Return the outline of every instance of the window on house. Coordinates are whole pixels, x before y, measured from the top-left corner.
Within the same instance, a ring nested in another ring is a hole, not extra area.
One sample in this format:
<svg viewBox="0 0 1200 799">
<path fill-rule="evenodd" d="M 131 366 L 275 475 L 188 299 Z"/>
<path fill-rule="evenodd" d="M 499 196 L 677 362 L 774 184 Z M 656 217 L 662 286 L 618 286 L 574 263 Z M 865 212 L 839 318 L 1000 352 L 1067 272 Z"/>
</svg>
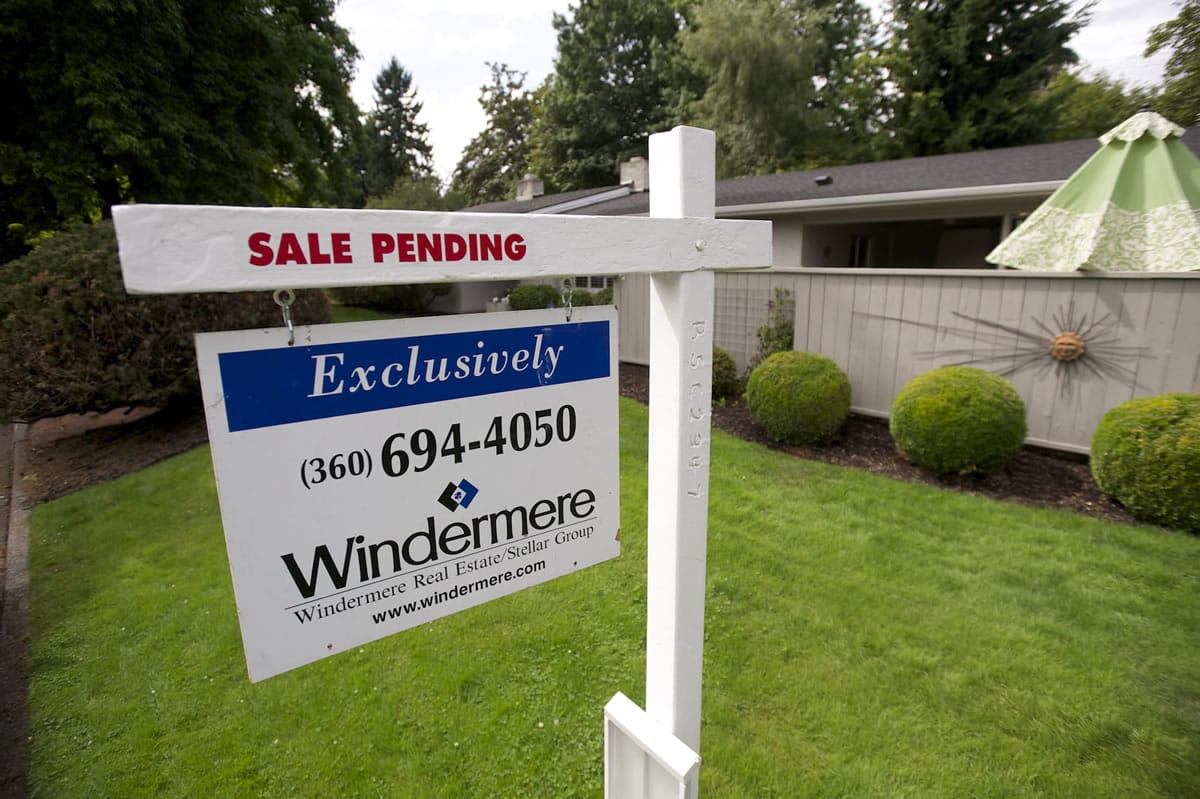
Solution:
<svg viewBox="0 0 1200 799">
<path fill-rule="evenodd" d="M 613 286 L 616 278 L 613 276 L 582 276 L 575 279 L 575 287 L 591 290 L 601 290 Z"/>
</svg>

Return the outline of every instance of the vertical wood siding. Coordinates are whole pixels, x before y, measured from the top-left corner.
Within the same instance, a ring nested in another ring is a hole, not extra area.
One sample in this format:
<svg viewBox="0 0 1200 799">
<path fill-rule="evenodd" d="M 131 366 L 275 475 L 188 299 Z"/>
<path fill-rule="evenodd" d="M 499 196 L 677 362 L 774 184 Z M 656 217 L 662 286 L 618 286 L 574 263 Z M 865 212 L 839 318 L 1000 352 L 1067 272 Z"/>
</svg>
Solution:
<svg viewBox="0 0 1200 799">
<path fill-rule="evenodd" d="M 777 288 L 789 291 L 794 308 L 794 349 L 818 352 L 836 361 L 850 378 L 855 412 L 886 417 L 897 393 L 914 376 L 935 367 L 965 362 L 1000 374 L 1024 363 L 1006 376 L 1026 402 L 1029 443 L 1086 453 L 1096 426 L 1107 410 L 1134 397 L 1170 392 L 1200 392 L 1200 275 L 1144 276 L 1047 275 L 1000 271 L 806 269 L 719 273 L 716 278 L 716 344 L 729 352 L 743 371 L 752 363 L 758 348 L 757 331 L 767 321 L 767 306 Z M 621 361 L 648 363 L 648 277 L 627 277 L 617 284 Z M 1072 365 L 1062 365 L 1048 356 L 1049 340 L 1069 314 L 1085 335 L 1086 355 Z M 986 321 L 1031 334 L 1019 337 Z"/>
<path fill-rule="evenodd" d="M 614 304 L 618 310 L 618 359 L 622 362 L 649 365 L 650 276 L 646 274 L 621 276 L 614 284 Z"/>
</svg>

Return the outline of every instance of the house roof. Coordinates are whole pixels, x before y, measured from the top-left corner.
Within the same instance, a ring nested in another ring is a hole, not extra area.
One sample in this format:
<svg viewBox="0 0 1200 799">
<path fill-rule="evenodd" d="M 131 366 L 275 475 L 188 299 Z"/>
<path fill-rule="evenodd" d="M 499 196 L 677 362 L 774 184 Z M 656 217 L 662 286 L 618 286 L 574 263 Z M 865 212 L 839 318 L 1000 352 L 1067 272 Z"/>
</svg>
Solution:
<svg viewBox="0 0 1200 799">
<path fill-rule="evenodd" d="M 918 197 L 937 198 L 1007 196 L 1018 194 L 1048 195 L 1100 148 L 1095 137 L 1062 142 L 849 165 L 717 181 L 716 198 L 717 216 L 772 211 L 815 209 L 870 201 L 895 202 Z M 648 192 L 632 193 L 617 186 L 540 197 L 528 202 L 509 201 L 479 206 L 466 210 L 519 213 L 536 211 L 594 193 L 596 201 L 558 210 L 566 213 L 596 215 L 636 215 L 648 213 Z M 1182 141 L 1200 157 L 1200 126 L 1187 129 Z"/>
<path fill-rule="evenodd" d="M 531 200 L 510 200 L 487 203 L 467 208 L 462 210 L 474 212 L 505 213 L 527 213 L 541 211 L 554 206 L 589 200 L 602 201 L 604 195 L 624 187 L 618 186 L 607 186 L 609 187 L 592 188 L 535 197 Z"/>
</svg>

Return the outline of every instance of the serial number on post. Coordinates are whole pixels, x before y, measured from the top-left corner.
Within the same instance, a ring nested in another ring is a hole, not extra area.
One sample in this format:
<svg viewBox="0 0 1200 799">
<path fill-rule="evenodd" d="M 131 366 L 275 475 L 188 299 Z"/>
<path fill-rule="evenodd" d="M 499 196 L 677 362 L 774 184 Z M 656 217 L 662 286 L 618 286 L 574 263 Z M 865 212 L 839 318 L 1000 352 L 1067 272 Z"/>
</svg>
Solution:
<svg viewBox="0 0 1200 799">
<path fill-rule="evenodd" d="M 304 488 L 310 490 L 324 484 L 352 478 L 370 478 L 378 468 L 388 478 L 399 478 L 411 473 L 421 473 L 441 462 L 461 463 L 466 455 L 473 452 L 490 452 L 497 456 L 573 441 L 577 431 L 577 414 L 573 405 L 566 404 L 556 408 L 549 408 L 503 416 L 494 416 L 485 430 L 476 429 L 473 436 L 464 432 L 464 424 L 456 421 L 440 432 L 427 428 L 390 434 L 377 448 L 364 448 L 301 459 L 298 475 Z"/>
</svg>

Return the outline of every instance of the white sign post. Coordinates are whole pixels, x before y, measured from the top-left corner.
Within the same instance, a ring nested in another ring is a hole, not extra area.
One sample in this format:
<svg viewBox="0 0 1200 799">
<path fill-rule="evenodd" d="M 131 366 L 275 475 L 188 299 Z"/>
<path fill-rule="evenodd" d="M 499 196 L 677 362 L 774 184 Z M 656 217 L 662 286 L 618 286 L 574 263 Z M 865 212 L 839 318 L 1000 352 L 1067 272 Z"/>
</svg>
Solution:
<svg viewBox="0 0 1200 799">
<path fill-rule="evenodd" d="M 638 720 L 619 695 L 610 703 L 606 771 L 624 776 L 606 780 L 607 798 L 658 799 L 696 797 L 698 770 L 667 765 L 679 762 L 679 748 L 698 756 L 701 708 L 713 335 L 714 276 L 710 270 L 652 275 L 650 306 L 650 420 L 649 439 L 646 716 Z M 681 127 L 650 138 L 650 212 L 652 218 L 713 218 L 715 209 L 715 138 L 710 131 Z M 664 734 L 676 744 L 654 750 L 629 746 L 629 741 L 661 741 Z M 635 730 L 619 745 L 610 740 L 622 730 Z M 617 712 L 637 721 L 617 722 Z M 630 785 L 639 786 L 636 793 L 627 793 Z M 630 771 L 641 776 L 631 781 Z"/>
<path fill-rule="evenodd" d="M 647 684 L 646 712 L 618 694 L 606 709 L 606 794 L 615 799 L 695 796 L 699 739 L 708 486 L 714 270 L 765 267 L 773 261 L 769 221 L 714 220 L 714 137 L 708 130 L 680 128 L 650 137 L 651 218 L 140 205 L 113 208 L 126 287 L 134 293 L 175 293 L 652 273 Z M 370 576 L 398 548 L 402 573 L 435 546 L 452 556 L 475 536 L 427 514 L 434 521 L 402 538 L 371 539 L 350 530 L 337 542 L 308 543 L 308 549 L 273 552 L 281 560 L 292 554 L 291 587 L 305 592 L 355 569 Z M 456 423 L 469 455 L 471 443 L 487 446 L 488 434 L 464 430 L 466 414 L 456 412 L 416 429 L 412 420 L 367 434 L 360 445 L 347 430 L 318 448 L 297 449 L 290 457 L 297 467 L 288 479 L 302 485 L 319 479 L 318 459 L 330 481 L 333 456 L 340 456 L 339 471 L 366 468 L 367 455 L 398 458 L 394 434 L 405 433 L 404 457 L 423 459 L 433 438 L 450 436 L 448 469 L 458 448 L 450 433 Z M 341 384 L 346 392 L 377 375 L 336 359 L 337 350 L 309 353 L 308 394 L 323 395 Z M 563 485 L 545 497 L 567 529 L 579 529 L 588 511 L 606 512 L 597 492 Z M 424 492 L 445 491 L 448 503 L 462 506 L 483 495 L 483 487 L 454 471 L 431 476 Z M 534 427 L 578 400 L 574 394 L 550 397 L 548 392 L 523 411 L 515 406 L 483 415 L 511 421 L 525 411 Z M 307 347 L 335 344 L 322 328 L 297 328 L 295 344 Z M 234 354 L 253 350 L 245 340 L 213 338 Z M 220 370 L 218 349 L 201 340 L 200 357 Z M 264 668 L 281 670 L 301 662 L 297 653 Z M 254 524 L 270 525 L 271 515 L 266 507 L 252 513 Z M 405 561 L 405 541 L 415 553 L 420 538 L 427 549 Z M 287 444 L 265 433 L 264 448 Z M 404 361 L 387 359 L 374 365 L 380 371 Z M 345 383 L 338 384 L 343 366 L 352 370 Z M 337 638 L 327 648 L 349 645 Z M 280 338 L 279 330 L 257 333 Z M 241 491 L 251 503 L 253 489 Z"/>
<path fill-rule="evenodd" d="M 648 561 L 657 566 L 648 571 L 647 711 L 693 749 L 699 750 L 701 675 L 703 639 L 713 336 L 714 276 L 711 270 L 652 276 L 650 318 L 651 359 L 649 468 Z M 689 129 L 675 148 L 669 139 L 652 136 L 650 148 L 651 217 L 714 217 L 715 144 L 712 132 Z"/>
</svg>

